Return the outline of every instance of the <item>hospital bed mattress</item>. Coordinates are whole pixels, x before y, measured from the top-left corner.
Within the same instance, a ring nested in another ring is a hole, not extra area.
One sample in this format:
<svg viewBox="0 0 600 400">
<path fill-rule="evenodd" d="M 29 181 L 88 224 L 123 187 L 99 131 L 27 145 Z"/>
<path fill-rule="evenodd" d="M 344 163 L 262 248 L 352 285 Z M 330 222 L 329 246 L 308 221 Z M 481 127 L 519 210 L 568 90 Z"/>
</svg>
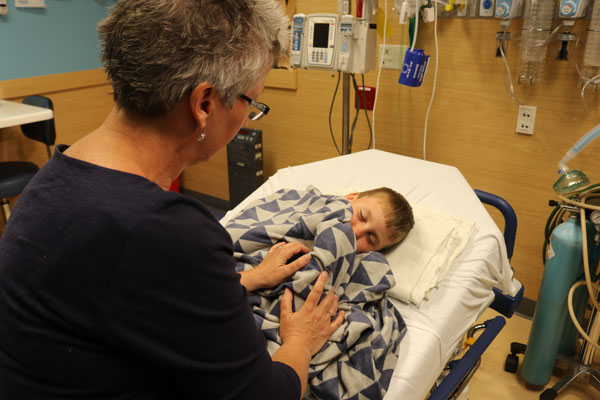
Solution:
<svg viewBox="0 0 600 400">
<path fill-rule="evenodd" d="M 469 244 L 454 261 L 430 298 L 419 307 L 393 299 L 391 300 L 403 317 L 408 329 L 400 345 L 398 361 L 385 399 L 424 399 L 449 360 L 453 357 L 467 330 L 494 299 L 493 286 L 512 296 L 521 286 L 519 282 L 512 279 L 512 272 L 507 257 L 502 234 L 470 186 L 457 168 L 376 150 L 368 150 L 361 152 L 298 166 L 282 168 L 220 221 L 224 224 L 254 199 L 261 198 L 281 188 L 304 189 L 311 184 L 326 193 L 344 188 L 360 191 L 383 186 L 389 187 L 404 195 L 411 204 L 417 204 L 437 210 L 459 218 L 475 221 L 475 230 Z"/>
</svg>

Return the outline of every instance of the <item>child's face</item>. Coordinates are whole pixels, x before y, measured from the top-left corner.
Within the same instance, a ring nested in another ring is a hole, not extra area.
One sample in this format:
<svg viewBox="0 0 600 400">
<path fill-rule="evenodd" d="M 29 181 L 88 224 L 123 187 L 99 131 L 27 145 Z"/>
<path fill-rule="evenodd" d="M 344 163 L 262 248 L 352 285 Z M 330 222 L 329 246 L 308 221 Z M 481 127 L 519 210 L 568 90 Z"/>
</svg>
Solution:
<svg viewBox="0 0 600 400">
<path fill-rule="evenodd" d="M 392 244 L 389 238 L 390 236 L 385 221 L 383 209 L 381 202 L 377 198 L 371 197 L 356 198 L 358 194 L 351 194 L 344 196 L 350 201 L 353 208 L 353 214 L 350 222 L 356 238 L 357 246 L 357 252 L 362 253 L 370 251 L 378 251 Z"/>
</svg>

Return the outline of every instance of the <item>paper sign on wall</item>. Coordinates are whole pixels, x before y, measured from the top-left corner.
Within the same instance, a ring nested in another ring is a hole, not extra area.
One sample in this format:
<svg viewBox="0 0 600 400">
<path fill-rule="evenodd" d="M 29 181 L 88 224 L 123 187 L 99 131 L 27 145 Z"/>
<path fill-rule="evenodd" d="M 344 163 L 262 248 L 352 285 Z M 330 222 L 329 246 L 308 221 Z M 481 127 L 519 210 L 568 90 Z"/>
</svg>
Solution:
<svg viewBox="0 0 600 400">
<path fill-rule="evenodd" d="M 46 0 L 15 0 L 15 7 L 30 8 L 46 8 L 45 1 Z"/>
</svg>

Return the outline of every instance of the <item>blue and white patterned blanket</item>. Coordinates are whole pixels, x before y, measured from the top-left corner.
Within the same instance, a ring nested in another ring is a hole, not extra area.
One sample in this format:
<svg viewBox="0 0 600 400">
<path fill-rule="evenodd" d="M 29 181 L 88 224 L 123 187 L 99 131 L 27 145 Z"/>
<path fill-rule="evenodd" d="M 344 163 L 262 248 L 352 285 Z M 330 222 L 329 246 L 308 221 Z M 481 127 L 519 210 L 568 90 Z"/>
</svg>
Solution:
<svg viewBox="0 0 600 400">
<path fill-rule="evenodd" d="M 308 399 L 381 399 L 387 391 L 397 359 L 397 348 L 407 328 L 399 313 L 388 300 L 386 293 L 396 282 L 384 256 L 377 252 L 357 254 L 355 239 L 350 223 L 353 208 L 344 197 L 322 195 L 316 188 L 310 187 L 305 191 L 283 189 L 263 199 L 254 201 L 225 226 L 233 240 L 238 272 L 251 269 L 260 263 L 272 245 L 281 241 L 302 243 L 313 249 L 311 262 L 287 281 L 272 289 L 249 293 L 249 302 L 257 322 L 266 337 L 270 354 L 274 353 L 282 343 L 278 333 L 280 309 L 280 299 L 286 286 L 294 292 L 294 309 L 300 309 L 322 269 L 329 272 L 325 293 L 333 289 L 339 299 L 339 309 L 346 313 L 345 321 L 312 359 L 309 372 L 309 389 L 304 397 Z"/>
</svg>

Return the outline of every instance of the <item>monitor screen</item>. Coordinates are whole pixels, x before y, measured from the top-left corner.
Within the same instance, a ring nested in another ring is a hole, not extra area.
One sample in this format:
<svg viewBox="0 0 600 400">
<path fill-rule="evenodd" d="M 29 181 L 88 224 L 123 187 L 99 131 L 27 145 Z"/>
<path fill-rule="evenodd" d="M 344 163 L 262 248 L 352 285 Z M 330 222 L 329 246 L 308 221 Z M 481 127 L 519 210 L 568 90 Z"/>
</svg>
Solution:
<svg viewBox="0 0 600 400">
<path fill-rule="evenodd" d="M 324 48 L 328 47 L 329 30 L 330 24 L 328 23 L 314 23 L 314 30 L 313 47 Z"/>
</svg>

